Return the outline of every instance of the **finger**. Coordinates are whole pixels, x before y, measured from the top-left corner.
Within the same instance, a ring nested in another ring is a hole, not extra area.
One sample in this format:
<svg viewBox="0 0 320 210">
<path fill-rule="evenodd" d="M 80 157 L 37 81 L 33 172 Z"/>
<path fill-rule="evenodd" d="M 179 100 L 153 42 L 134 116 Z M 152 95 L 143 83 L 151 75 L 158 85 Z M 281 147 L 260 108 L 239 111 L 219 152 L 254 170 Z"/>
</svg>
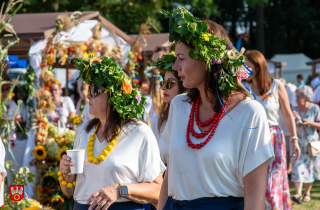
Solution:
<svg viewBox="0 0 320 210">
<path fill-rule="evenodd" d="M 296 161 L 298 161 L 300 157 L 300 153 L 301 154 L 299 149 L 298 148 L 296 154 L 297 152 L 297 156 Z"/>
<path fill-rule="evenodd" d="M 100 192 L 98 191 L 94 193 L 89 197 L 89 198 L 86 203 L 87 204 L 91 203 L 98 195 L 99 197 Z"/>
<path fill-rule="evenodd" d="M 95 210 L 102 210 L 100 209 L 104 208 L 105 204 L 107 203 L 107 199 L 102 199 L 98 204 Z"/>
<path fill-rule="evenodd" d="M 64 160 L 70 161 L 72 159 L 70 157 L 65 154 L 62 156 L 63 161 Z"/>
<path fill-rule="evenodd" d="M 108 200 L 105 204 L 103 208 L 102 209 L 102 210 L 106 210 L 114 203 L 110 200 Z"/>
<path fill-rule="evenodd" d="M 92 210 L 99 205 L 99 203 L 102 199 L 102 197 L 101 196 L 97 196 L 99 197 L 95 197 L 97 198 L 93 201 L 88 210 Z"/>
</svg>

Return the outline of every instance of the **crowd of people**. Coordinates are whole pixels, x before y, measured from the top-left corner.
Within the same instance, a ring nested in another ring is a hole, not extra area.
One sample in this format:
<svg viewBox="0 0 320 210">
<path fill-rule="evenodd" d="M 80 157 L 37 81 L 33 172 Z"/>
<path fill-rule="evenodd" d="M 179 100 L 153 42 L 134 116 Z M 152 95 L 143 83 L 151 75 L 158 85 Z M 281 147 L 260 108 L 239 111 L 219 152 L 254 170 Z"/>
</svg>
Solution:
<svg viewBox="0 0 320 210">
<path fill-rule="evenodd" d="M 125 210 L 145 209 L 147 204 L 152 204 L 149 208 L 169 210 L 178 209 L 221 209 L 291 209 L 291 199 L 299 204 L 311 201 L 310 192 L 314 181 L 320 179 L 320 156 L 312 156 L 309 149 L 310 143 L 319 140 L 318 131 L 320 127 L 320 87 L 315 80 L 309 87 L 304 81 L 302 75 L 297 76 L 298 87 L 282 79 L 274 79 L 270 75 L 265 57 L 258 50 L 248 50 L 243 53 L 235 51 L 225 29 L 213 21 L 202 21 L 192 16 L 185 8 L 180 8 L 170 15 L 169 29 L 174 51 L 170 53 L 164 48 L 158 48 L 152 59 L 156 66 L 145 69 L 146 79 L 139 82 L 140 86 L 139 90 L 133 89 L 132 77 L 116 63 L 102 67 L 109 69 L 110 75 L 115 74 L 112 80 L 104 80 L 99 84 L 92 83 L 92 78 L 99 76 L 95 71 L 90 71 L 92 62 L 102 62 L 97 57 L 79 71 L 88 72 L 81 78 L 90 85 L 87 96 L 88 102 L 84 108 L 83 124 L 79 127 L 74 145 L 86 150 L 84 169 L 82 174 L 71 174 L 70 166 L 75 166 L 69 156 L 64 155 L 60 163 L 60 187 L 65 195 L 74 197 L 74 209 L 121 209 Z M 56 125 L 62 116 L 68 119 L 76 114 L 75 106 L 70 97 L 61 97 L 61 86 L 57 83 L 52 83 L 50 87 L 55 109 L 47 119 Z M 8 101 L 9 118 L 14 112 L 14 102 Z M 296 194 L 290 196 L 289 179 L 294 183 Z M 186 23 L 195 30 L 170 30 L 174 28 L 183 27 Z M 120 106 L 114 102 L 121 91 L 122 96 Z M 2 97 L 8 90 L 3 86 Z M 19 111 L 15 119 L 20 120 Z M 306 190 L 302 195 L 303 184 Z M 68 185 L 61 184 L 64 180 Z"/>
</svg>

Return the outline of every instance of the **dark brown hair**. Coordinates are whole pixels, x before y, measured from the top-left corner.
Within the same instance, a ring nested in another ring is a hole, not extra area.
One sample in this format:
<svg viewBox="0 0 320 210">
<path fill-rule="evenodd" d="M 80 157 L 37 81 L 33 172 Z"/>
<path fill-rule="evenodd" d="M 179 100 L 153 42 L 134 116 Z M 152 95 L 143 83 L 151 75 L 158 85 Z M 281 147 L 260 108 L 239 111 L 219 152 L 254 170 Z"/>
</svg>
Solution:
<svg viewBox="0 0 320 210">
<path fill-rule="evenodd" d="M 158 130 L 159 134 L 161 134 L 161 131 L 160 131 L 163 124 L 164 123 L 167 121 L 169 112 L 170 104 L 171 103 L 163 103 L 163 105 L 162 105 L 159 113 L 158 124 L 157 122 Z M 174 76 L 176 79 L 178 85 L 179 93 L 177 94 L 181 94 L 185 92 L 188 89 L 183 86 L 182 81 L 179 81 L 180 79 L 177 72 L 172 72 Z"/>
<path fill-rule="evenodd" d="M 211 72 L 207 71 L 206 73 L 205 82 L 206 98 L 213 106 L 213 111 L 217 112 L 221 112 L 222 106 L 219 102 L 218 99 L 218 93 L 222 102 L 225 103 L 228 99 L 222 95 L 222 91 L 218 89 L 217 88 L 217 83 L 220 75 L 222 75 L 222 65 L 214 64 L 216 65 L 211 65 Z M 210 20 L 204 20 L 203 22 L 207 23 L 208 28 L 207 32 L 213 34 L 218 37 L 221 37 L 222 40 L 226 40 L 227 44 L 226 48 L 231 49 L 232 44 L 230 39 L 225 29 L 220 25 Z M 191 104 L 196 100 L 200 93 L 198 89 L 196 88 L 190 88 L 187 92 L 188 99 L 185 101 L 190 103 Z M 239 91 L 247 95 L 246 91 L 240 87 L 238 86 L 238 91 Z M 208 93 L 211 93 L 213 95 L 213 99 L 210 99 Z M 194 46 L 183 43 L 186 44 L 190 49 L 194 48 Z M 236 78 L 234 81 L 239 86 L 239 82 Z M 223 70 L 226 71 L 227 73 L 227 70 Z M 215 101 L 212 100 L 217 100 Z"/>
<path fill-rule="evenodd" d="M 247 58 L 254 66 L 256 70 L 255 78 L 257 79 L 258 89 L 260 95 L 262 95 L 268 91 L 271 87 L 273 82 L 273 80 L 269 72 L 266 60 L 263 54 L 260 52 L 256 50 L 249 50 L 244 53 L 244 54 Z M 252 81 L 251 81 L 247 83 L 252 83 Z"/>
</svg>

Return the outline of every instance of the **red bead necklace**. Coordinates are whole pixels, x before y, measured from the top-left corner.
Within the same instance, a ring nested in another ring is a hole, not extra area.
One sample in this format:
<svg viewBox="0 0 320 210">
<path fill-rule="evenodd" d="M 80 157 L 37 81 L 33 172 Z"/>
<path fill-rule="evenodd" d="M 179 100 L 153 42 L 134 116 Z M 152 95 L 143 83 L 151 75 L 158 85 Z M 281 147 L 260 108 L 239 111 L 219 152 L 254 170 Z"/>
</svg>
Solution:
<svg viewBox="0 0 320 210">
<path fill-rule="evenodd" d="M 205 146 L 213 136 L 220 121 L 225 111 L 223 108 L 222 108 L 220 113 L 214 113 L 213 117 L 208 119 L 208 120 L 203 123 L 199 120 L 199 115 L 200 95 L 193 104 L 189 118 L 187 130 L 186 135 L 188 146 L 192 148 L 193 149 L 200 149 L 200 148 Z M 200 134 L 195 132 L 193 128 L 194 124 L 194 115 L 197 126 L 204 127 L 210 125 L 211 122 L 212 124 L 207 130 Z M 201 144 L 194 144 L 192 143 L 190 138 L 190 133 L 191 133 L 191 135 L 197 138 L 197 139 L 202 138 L 203 138 L 210 133 L 210 134 L 206 139 L 205 141 L 200 143 Z"/>
</svg>

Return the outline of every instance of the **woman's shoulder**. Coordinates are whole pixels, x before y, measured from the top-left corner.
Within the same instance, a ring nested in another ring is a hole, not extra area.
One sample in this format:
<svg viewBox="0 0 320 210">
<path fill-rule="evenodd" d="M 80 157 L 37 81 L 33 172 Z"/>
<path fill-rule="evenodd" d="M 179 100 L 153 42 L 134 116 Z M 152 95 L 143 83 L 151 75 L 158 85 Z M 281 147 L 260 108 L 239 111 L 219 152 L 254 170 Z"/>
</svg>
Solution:
<svg viewBox="0 0 320 210">
<path fill-rule="evenodd" d="M 184 94 L 180 94 L 174 97 L 171 102 L 170 105 L 171 106 L 179 106 L 180 109 L 180 107 L 183 108 L 183 105 L 187 105 L 185 106 L 191 105 L 186 101 L 190 98 L 186 95 L 188 94 L 182 93 Z"/>
<path fill-rule="evenodd" d="M 145 123 L 141 121 L 137 121 L 136 123 L 132 122 L 129 122 L 124 125 L 122 129 L 123 129 L 124 133 L 131 138 L 135 136 L 145 137 L 143 138 L 145 139 L 152 138 L 152 136 L 155 138 L 153 133 L 150 127 Z"/>
<path fill-rule="evenodd" d="M 320 107 L 316 104 L 314 104 L 312 103 L 309 109 L 311 111 L 315 113 L 318 112 L 320 112 Z"/>
<path fill-rule="evenodd" d="M 265 112 L 264 108 L 261 103 L 248 97 L 247 98 L 241 101 L 238 105 L 240 109 L 239 111 L 240 111 L 247 114 L 265 114 Z"/>
</svg>

